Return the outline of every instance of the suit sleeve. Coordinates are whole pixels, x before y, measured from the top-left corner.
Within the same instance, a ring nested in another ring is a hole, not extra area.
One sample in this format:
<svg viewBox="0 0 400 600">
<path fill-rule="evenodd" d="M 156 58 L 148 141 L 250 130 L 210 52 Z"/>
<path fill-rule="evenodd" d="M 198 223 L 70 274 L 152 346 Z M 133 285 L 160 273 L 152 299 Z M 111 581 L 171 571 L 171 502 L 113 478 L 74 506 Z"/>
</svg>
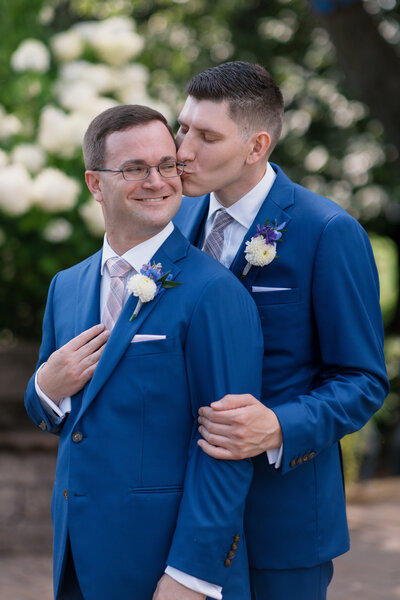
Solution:
<svg viewBox="0 0 400 600">
<path fill-rule="evenodd" d="M 262 334 L 257 310 L 250 296 L 234 277 L 214 279 L 204 288 L 195 308 L 188 331 L 185 349 L 186 366 L 194 421 L 194 427 L 184 485 L 184 490 L 174 535 L 167 564 L 198 578 L 222 586 L 229 573 L 227 557 L 236 536 L 242 536 L 244 505 L 252 474 L 252 460 L 230 461 L 216 460 L 204 453 L 198 445 L 197 414 L 200 406 L 208 405 L 228 393 L 247 393 L 260 394 L 263 350 Z"/>
<path fill-rule="evenodd" d="M 311 458 L 338 441 L 345 435 L 359 430 L 381 406 L 388 392 L 388 387 L 383 350 L 383 330 L 379 299 L 379 280 L 370 243 L 367 235 L 359 223 L 346 214 L 340 214 L 332 218 L 324 228 L 317 249 L 313 273 L 312 300 L 318 340 L 316 345 L 319 349 L 320 375 L 310 392 L 274 408 L 283 430 L 283 451 L 282 471 L 286 472 L 301 464 L 303 455 Z"/>
<path fill-rule="evenodd" d="M 63 423 L 58 419 L 51 416 L 50 412 L 45 410 L 35 389 L 35 376 L 38 369 L 56 349 L 53 315 L 53 299 L 57 276 L 52 281 L 49 290 L 45 312 L 43 323 L 42 341 L 39 353 L 39 359 L 34 373 L 29 381 L 25 397 L 25 406 L 28 414 L 35 425 L 43 431 L 57 434 L 61 431 Z"/>
</svg>

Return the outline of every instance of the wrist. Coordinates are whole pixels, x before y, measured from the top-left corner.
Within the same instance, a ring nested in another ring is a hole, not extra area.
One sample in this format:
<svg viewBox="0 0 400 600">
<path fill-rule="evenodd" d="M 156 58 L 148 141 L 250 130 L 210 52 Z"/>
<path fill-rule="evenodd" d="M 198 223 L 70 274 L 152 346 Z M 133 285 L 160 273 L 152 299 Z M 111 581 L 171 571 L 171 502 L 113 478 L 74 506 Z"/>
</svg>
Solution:
<svg viewBox="0 0 400 600">
<path fill-rule="evenodd" d="M 47 380 L 46 374 L 46 367 L 47 363 L 45 361 L 39 368 L 37 372 L 36 382 L 41 392 L 50 400 L 59 407 L 60 402 L 63 400 L 64 396 L 55 394 L 55 390 L 52 390 Z"/>
</svg>

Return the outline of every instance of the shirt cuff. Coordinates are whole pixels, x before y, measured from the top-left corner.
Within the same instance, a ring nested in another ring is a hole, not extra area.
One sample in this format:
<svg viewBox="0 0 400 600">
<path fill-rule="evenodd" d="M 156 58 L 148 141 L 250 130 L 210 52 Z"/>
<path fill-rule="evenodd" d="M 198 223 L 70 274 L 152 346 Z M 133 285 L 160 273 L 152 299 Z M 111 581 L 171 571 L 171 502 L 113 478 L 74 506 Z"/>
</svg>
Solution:
<svg viewBox="0 0 400 600">
<path fill-rule="evenodd" d="M 179 583 L 190 589 L 201 593 L 216 600 L 222 600 L 222 587 L 215 584 L 210 583 L 187 574 L 171 566 L 167 566 L 164 572 Z"/>
<path fill-rule="evenodd" d="M 278 469 L 281 465 L 283 453 L 283 444 L 278 448 L 266 451 L 269 463 L 275 465 L 275 469 Z"/>
<path fill-rule="evenodd" d="M 35 377 L 35 390 L 39 398 L 41 404 L 43 408 L 51 418 L 53 418 L 57 424 L 61 422 L 70 411 L 71 413 L 71 397 L 66 397 L 61 400 L 59 405 L 56 405 L 41 389 L 39 385 L 37 380 L 39 371 L 43 367 L 45 363 L 43 363 L 36 372 Z"/>
</svg>

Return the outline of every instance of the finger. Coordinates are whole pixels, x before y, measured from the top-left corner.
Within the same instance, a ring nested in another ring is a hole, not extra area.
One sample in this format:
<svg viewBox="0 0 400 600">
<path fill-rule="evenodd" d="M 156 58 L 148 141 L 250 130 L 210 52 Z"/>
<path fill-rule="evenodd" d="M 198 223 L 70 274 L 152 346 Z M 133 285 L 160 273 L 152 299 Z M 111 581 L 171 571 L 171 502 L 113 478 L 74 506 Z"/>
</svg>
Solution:
<svg viewBox="0 0 400 600">
<path fill-rule="evenodd" d="M 198 444 L 203 451 L 210 456 L 216 459 L 227 460 L 234 459 L 232 452 L 223 448 L 217 447 L 210 444 L 204 440 L 198 440 Z"/>
<path fill-rule="evenodd" d="M 83 369 L 81 373 L 81 381 L 84 386 L 90 379 L 93 375 L 105 347 L 105 344 L 95 352 L 86 357 L 86 359 L 80 363 L 82 365 Z"/>
<path fill-rule="evenodd" d="M 83 346 L 77 350 L 77 353 L 79 360 L 83 360 L 84 358 L 89 356 L 95 353 L 100 349 L 104 349 L 106 343 L 110 336 L 110 333 L 107 329 L 95 337 L 93 338 Z"/>
<path fill-rule="evenodd" d="M 198 417 L 198 423 L 204 427 L 208 432 L 213 434 L 220 435 L 228 437 L 231 435 L 232 428 L 230 425 L 214 423 L 211 421 L 202 417 Z"/>
<path fill-rule="evenodd" d="M 77 350 L 86 344 L 95 337 L 99 335 L 105 328 L 103 324 L 98 324 L 94 326 L 83 332 L 71 340 L 65 345 L 71 350 Z"/>
<path fill-rule="evenodd" d="M 211 403 L 211 409 L 222 411 L 223 410 L 230 410 L 247 406 L 255 403 L 259 401 L 253 396 L 249 394 L 228 394 L 219 400 Z"/>
<path fill-rule="evenodd" d="M 206 412 L 199 408 L 199 414 L 201 418 L 205 418 L 212 423 L 228 425 L 230 426 L 235 425 L 242 421 L 241 417 L 243 417 L 243 412 L 242 407 L 240 408 L 221 411 L 210 409 Z"/>
<path fill-rule="evenodd" d="M 200 426 L 199 428 L 199 432 L 205 441 L 212 445 L 224 448 L 230 450 L 232 445 L 231 441 L 228 437 L 212 434 L 207 431 L 204 427 Z"/>
</svg>

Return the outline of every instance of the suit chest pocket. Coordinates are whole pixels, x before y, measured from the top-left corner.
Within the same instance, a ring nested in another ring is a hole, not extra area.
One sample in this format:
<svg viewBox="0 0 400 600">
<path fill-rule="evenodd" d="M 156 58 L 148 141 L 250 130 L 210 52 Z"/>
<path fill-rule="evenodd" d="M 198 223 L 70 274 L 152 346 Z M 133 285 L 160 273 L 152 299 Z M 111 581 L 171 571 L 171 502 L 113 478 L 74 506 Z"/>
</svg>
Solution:
<svg viewBox="0 0 400 600">
<path fill-rule="evenodd" d="M 300 288 L 292 288 L 290 289 L 253 292 L 251 294 L 258 307 L 278 305 L 292 304 L 300 302 Z"/>
</svg>

